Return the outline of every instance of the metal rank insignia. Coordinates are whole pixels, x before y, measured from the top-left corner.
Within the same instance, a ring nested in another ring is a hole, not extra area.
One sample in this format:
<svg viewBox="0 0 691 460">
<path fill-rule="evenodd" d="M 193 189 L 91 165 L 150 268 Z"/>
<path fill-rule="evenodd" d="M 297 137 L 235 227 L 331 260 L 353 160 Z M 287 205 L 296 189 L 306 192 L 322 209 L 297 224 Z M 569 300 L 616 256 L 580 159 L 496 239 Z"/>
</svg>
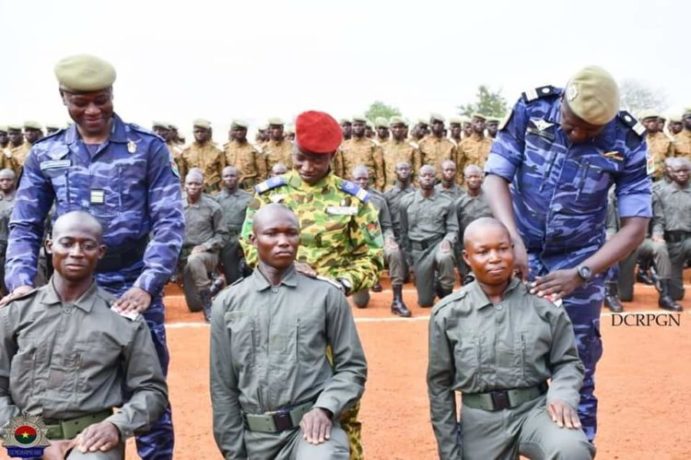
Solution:
<svg viewBox="0 0 691 460">
<path fill-rule="evenodd" d="M 137 145 L 136 144 L 133 140 L 129 140 L 127 144 L 127 149 L 130 154 L 134 154 L 135 153 L 137 149 Z"/>
</svg>

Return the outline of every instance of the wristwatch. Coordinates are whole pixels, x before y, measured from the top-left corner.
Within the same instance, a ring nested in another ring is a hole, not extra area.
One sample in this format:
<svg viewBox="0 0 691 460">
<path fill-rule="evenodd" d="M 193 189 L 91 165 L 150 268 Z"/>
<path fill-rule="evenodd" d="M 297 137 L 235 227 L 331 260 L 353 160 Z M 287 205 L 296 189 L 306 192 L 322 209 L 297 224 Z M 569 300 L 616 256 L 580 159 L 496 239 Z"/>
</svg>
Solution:
<svg viewBox="0 0 691 460">
<path fill-rule="evenodd" d="M 592 277 L 593 274 L 591 268 L 585 265 L 579 265 L 577 268 L 577 273 L 580 278 L 584 281 L 589 281 Z"/>
</svg>

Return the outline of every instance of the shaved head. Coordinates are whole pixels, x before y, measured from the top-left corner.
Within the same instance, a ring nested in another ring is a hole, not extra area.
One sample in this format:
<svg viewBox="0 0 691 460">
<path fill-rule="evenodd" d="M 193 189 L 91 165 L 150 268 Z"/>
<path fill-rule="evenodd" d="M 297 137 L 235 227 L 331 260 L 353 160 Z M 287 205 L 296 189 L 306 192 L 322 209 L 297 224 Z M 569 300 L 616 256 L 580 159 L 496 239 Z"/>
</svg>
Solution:
<svg viewBox="0 0 691 460">
<path fill-rule="evenodd" d="M 0 170 L 0 179 L 10 179 L 15 180 L 16 176 L 13 170 L 5 168 L 5 169 Z"/>
<path fill-rule="evenodd" d="M 222 171 L 222 175 L 230 173 L 234 173 L 237 174 L 237 168 L 234 166 L 225 166 Z"/>
<path fill-rule="evenodd" d="M 471 173 L 483 174 L 483 171 L 478 165 L 472 164 L 465 167 L 464 172 L 465 175 L 469 175 Z"/>
<path fill-rule="evenodd" d="M 424 165 L 419 169 L 420 174 L 427 173 L 437 174 L 436 173 L 436 171 L 434 167 L 430 165 Z"/>
<path fill-rule="evenodd" d="M 57 240 L 62 234 L 76 230 L 86 232 L 93 236 L 100 244 L 102 241 L 103 227 L 97 219 L 90 214 L 84 211 L 73 211 L 62 215 L 55 222 L 52 232 L 52 239 Z"/>
<path fill-rule="evenodd" d="M 464 247 L 465 247 L 476 238 L 478 234 L 482 234 L 489 228 L 496 228 L 500 229 L 504 232 L 509 241 L 511 241 L 509 232 L 505 225 L 498 220 L 492 217 L 482 217 L 471 222 L 466 228 L 464 232 L 463 241 Z"/>
<path fill-rule="evenodd" d="M 274 220 L 278 220 L 279 217 L 288 217 L 299 229 L 299 220 L 292 210 L 281 204 L 276 203 L 272 203 L 260 208 L 253 217 L 252 227 L 253 233 L 257 233 L 269 223 Z"/>
</svg>

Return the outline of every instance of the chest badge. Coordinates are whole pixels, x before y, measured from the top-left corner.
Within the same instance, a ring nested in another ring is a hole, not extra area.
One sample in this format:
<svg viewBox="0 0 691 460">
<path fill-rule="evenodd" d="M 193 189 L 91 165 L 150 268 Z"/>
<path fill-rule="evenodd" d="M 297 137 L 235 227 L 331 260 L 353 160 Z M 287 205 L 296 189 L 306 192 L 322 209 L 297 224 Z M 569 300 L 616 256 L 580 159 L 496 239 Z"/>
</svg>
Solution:
<svg viewBox="0 0 691 460">
<path fill-rule="evenodd" d="M 137 146 L 135 142 L 133 140 L 129 140 L 127 144 L 127 149 L 130 154 L 134 154 L 137 150 Z"/>
</svg>

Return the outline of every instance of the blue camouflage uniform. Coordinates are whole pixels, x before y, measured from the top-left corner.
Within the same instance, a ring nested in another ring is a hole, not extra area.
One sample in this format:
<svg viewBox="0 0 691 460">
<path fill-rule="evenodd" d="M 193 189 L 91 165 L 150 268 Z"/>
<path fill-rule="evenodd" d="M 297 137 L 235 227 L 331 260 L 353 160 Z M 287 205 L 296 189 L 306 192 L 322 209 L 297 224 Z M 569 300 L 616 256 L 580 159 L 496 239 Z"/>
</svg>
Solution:
<svg viewBox="0 0 691 460">
<path fill-rule="evenodd" d="M 115 114 L 109 140 L 99 146 L 88 146 L 81 140 L 75 125 L 36 142 L 26 160 L 10 224 L 10 241 L 7 252 L 6 283 L 10 291 L 22 285 L 33 285 L 36 273 L 37 257 L 44 233 L 44 220 L 54 200 L 56 209 L 53 218 L 74 210 L 85 210 L 97 218 L 104 228 L 104 240 L 109 250 L 97 268 L 96 278 L 98 285 L 118 297 L 134 285 L 152 295 L 152 303 L 144 313 L 163 369 L 166 374 L 169 358 L 166 342 L 162 290 L 176 264 L 184 234 L 184 221 L 181 203 L 179 180 L 168 149 L 161 138 L 135 125 L 125 123 Z M 172 459 L 174 439 L 170 407 L 166 411 L 150 432 L 137 438 L 138 452 L 143 459 Z"/>
<path fill-rule="evenodd" d="M 600 135 L 587 143 L 572 144 L 560 127 L 561 89 L 546 85 L 523 94 L 494 141 L 485 169 L 487 173 L 500 176 L 510 183 L 516 224 L 528 252 L 531 279 L 561 269 L 573 269 L 604 245 L 608 196 L 608 190 L 614 183 L 620 217 L 651 217 L 651 182 L 646 173 L 646 145 L 643 137 L 644 129 L 630 114 L 622 112 L 606 126 Z M 599 274 L 562 300 L 573 324 L 579 353 L 586 370 L 578 411 L 587 437 L 592 441 L 596 433 L 597 400 L 594 394 L 594 376 L 596 365 L 602 354 L 599 319 L 604 296 L 603 275 Z"/>
</svg>

